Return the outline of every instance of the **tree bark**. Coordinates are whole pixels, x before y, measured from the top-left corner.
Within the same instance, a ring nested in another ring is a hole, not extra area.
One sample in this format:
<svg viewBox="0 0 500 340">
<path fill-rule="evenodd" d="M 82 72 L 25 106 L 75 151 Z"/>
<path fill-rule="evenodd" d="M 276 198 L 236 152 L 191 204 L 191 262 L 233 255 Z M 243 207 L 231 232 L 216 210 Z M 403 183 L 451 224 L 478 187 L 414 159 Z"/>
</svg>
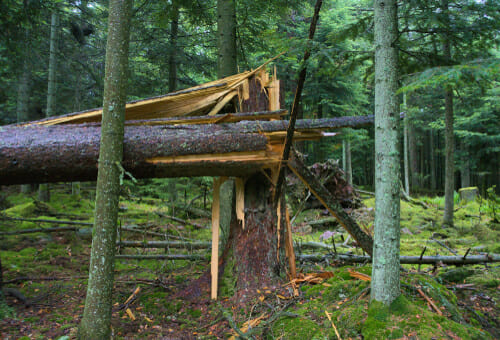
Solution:
<svg viewBox="0 0 500 340">
<path fill-rule="evenodd" d="M 403 112 L 405 113 L 404 122 L 404 141 L 403 145 L 404 167 L 404 181 L 406 194 L 409 196 L 410 194 L 410 183 L 409 160 L 409 156 L 408 147 L 409 149 L 408 140 L 408 114 L 406 98 L 406 92 L 403 95 Z"/>
<path fill-rule="evenodd" d="M 96 206 L 94 215 L 95 221 L 93 235 L 88 285 L 83 316 L 78 332 L 78 339 L 109 339 L 111 335 L 111 319 L 114 261 L 120 182 L 120 169 L 117 164 L 122 162 L 127 78 L 128 78 L 128 55 L 130 22 L 132 6 L 132 0 L 111 0 L 109 5 L 108 36 L 106 51 L 105 85 L 104 92 L 102 126 L 97 185 L 96 190 Z"/>
<path fill-rule="evenodd" d="M 247 121 L 231 124 L 218 124 L 175 126 L 127 126 L 125 132 L 123 167 L 137 178 L 201 176 L 244 176 L 259 171 L 262 165 L 257 162 L 241 162 L 228 159 L 218 162 L 217 157 L 240 152 L 264 152 L 270 143 L 265 133 L 282 132 L 282 136 L 287 127 L 287 121 Z M 95 124 L 86 125 L 34 126 L 19 127 L 13 126 L 0 128 L 0 185 L 68 181 L 90 181 L 96 179 L 100 126 Z M 297 121 L 296 130 L 301 132 L 348 127 L 364 126 L 373 123 L 373 115 Z M 211 155 L 216 154 L 215 158 L 197 160 L 196 155 Z M 162 163 L 153 160 L 169 157 L 170 162 Z M 183 157 L 195 157 L 183 163 Z"/>
<path fill-rule="evenodd" d="M 218 72 L 217 74 L 219 79 L 235 74 L 237 71 L 236 26 L 236 5 L 235 0 L 217 0 L 217 33 L 218 37 L 217 41 L 218 51 L 218 62 L 217 66 Z"/>
<path fill-rule="evenodd" d="M 236 14 L 236 0 L 217 0 L 217 36 L 218 57 L 217 70 L 218 78 L 223 78 L 237 73 L 237 53 L 236 30 L 237 25 Z M 231 215 L 234 209 L 233 198 L 235 185 L 234 180 L 230 179 L 224 182 L 220 187 L 219 214 L 219 224 L 224 245 L 228 239 L 230 232 Z"/>
<path fill-rule="evenodd" d="M 445 88 L 445 203 L 443 219 L 443 224 L 452 227 L 453 223 L 454 197 L 454 130 L 453 123 L 454 125 L 453 108 L 453 91 L 448 85 Z M 451 60 L 451 51 L 449 38 L 446 36 L 444 37 L 443 50 L 444 56 L 449 63 Z M 448 11 L 448 0 L 442 0 L 442 9 L 446 14 Z M 448 22 L 451 18 L 447 18 Z"/>
<path fill-rule="evenodd" d="M 256 294 L 256 290 L 265 287 L 274 287 L 284 278 L 286 263 L 284 253 L 284 236 L 285 224 L 281 221 L 281 229 L 277 229 L 278 221 L 277 210 L 273 206 L 270 181 L 262 174 L 258 173 L 245 180 L 245 217 L 244 230 L 233 213 L 231 221 L 230 235 L 224 253 L 229 254 L 226 260 L 224 276 L 232 278 L 234 287 L 226 287 L 234 290 L 234 300 L 243 304 L 252 296 Z"/>
<path fill-rule="evenodd" d="M 351 145 L 349 140 L 348 140 L 346 141 L 345 142 L 345 150 L 346 166 L 345 170 L 346 174 L 346 179 L 349 185 L 353 185 L 352 173 L 351 150 Z"/>
<path fill-rule="evenodd" d="M 54 11 L 51 16 L 50 46 L 48 77 L 47 106 L 46 104 L 46 117 L 49 117 L 55 115 L 56 105 L 56 85 L 57 87 L 56 78 L 57 64 L 58 22 L 58 14 Z M 50 192 L 48 184 L 40 184 L 38 194 L 38 199 L 43 202 L 48 202 L 50 199 Z"/>
<path fill-rule="evenodd" d="M 375 172 L 375 187 L 376 199 L 373 260 L 371 291 L 371 299 L 389 305 L 400 295 L 399 272 L 400 218 L 400 185 L 399 178 L 400 174 L 399 143 L 399 108 L 398 99 L 396 94 L 398 81 L 398 57 L 396 44 L 398 37 L 397 4 L 395 0 L 376 0 L 374 4 L 375 16 L 375 156 L 376 163 Z"/>
<path fill-rule="evenodd" d="M 26 28 L 24 45 L 25 54 L 23 57 L 22 73 L 21 74 L 18 85 L 17 100 L 17 109 L 16 107 L 17 121 L 18 123 L 25 122 L 30 120 L 28 106 L 30 95 L 31 71 L 30 67 L 31 63 L 29 56 L 30 49 L 28 46 L 29 36 L 29 32 Z M 25 184 L 21 186 L 21 193 L 28 194 L 31 190 L 31 186 Z"/>
</svg>

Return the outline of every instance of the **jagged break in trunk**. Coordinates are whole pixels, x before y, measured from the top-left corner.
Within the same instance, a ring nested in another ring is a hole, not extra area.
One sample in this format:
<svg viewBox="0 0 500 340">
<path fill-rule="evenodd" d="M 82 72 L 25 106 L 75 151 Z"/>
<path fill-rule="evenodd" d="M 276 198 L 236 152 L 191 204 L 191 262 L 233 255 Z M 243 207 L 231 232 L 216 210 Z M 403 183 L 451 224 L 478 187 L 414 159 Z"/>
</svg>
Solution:
<svg viewBox="0 0 500 340">
<path fill-rule="evenodd" d="M 228 257 L 224 260 L 226 264 L 222 282 L 224 286 L 221 293 L 225 294 L 224 289 L 234 293 L 233 298 L 238 302 L 243 302 L 256 295 L 256 290 L 265 287 L 272 287 L 279 283 L 281 278 L 285 276 L 284 235 L 284 222 L 280 223 L 281 228 L 278 232 L 278 221 L 277 210 L 273 208 L 270 182 L 265 176 L 259 173 L 249 178 L 245 184 L 245 226 L 243 230 L 234 215 L 232 219 L 230 234 L 224 253 Z M 278 238 L 281 243 L 278 247 Z"/>
</svg>

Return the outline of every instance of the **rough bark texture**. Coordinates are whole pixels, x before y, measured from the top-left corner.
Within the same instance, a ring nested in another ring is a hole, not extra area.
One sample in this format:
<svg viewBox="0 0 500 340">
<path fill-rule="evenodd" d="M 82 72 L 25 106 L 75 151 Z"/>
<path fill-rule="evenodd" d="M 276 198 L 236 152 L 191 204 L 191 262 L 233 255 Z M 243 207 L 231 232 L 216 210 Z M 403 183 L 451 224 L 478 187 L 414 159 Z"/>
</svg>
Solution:
<svg viewBox="0 0 500 340">
<path fill-rule="evenodd" d="M 109 16 L 108 37 L 106 49 L 106 63 L 101 142 L 99 158 L 99 166 L 96 193 L 95 223 L 93 233 L 88 285 L 84 311 L 78 334 L 78 339 L 109 339 L 111 335 L 111 316 L 115 246 L 120 184 L 120 170 L 116 163 L 122 162 L 126 90 L 128 71 L 128 55 L 130 20 L 132 5 L 132 0 L 111 0 L 109 7 Z"/>
<path fill-rule="evenodd" d="M 170 157 L 188 155 L 211 154 L 265 150 L 268 141 L 266 136 L 258 132 L 267 132 L 286 131 L 287 121 L 252 122 L 248 121 L 232 124 L 171 126 L 128 126 L 125 131 L 123 167 L 137 178 L 196 176 L 244 176 L 259 171 L 261 164 L 254 163 L 205 161 L 193 161 L 189 163 L 180 163 L 156 164 L 146 162 L 147 159 L 158 157 Z M 95 124 L 73 126 L 69 125 L 53 126 L 0 127 L 0 185 L 82 180 L 96 180 L 100 126 Z M 363 126 L 373 122 L 373 116 L 362 116 L 358 117 L 343 117 L 327 119 L 297 121 L 296 130 L 303 131 L 319 129 Z"/>
<path fill-rule="evenodd" d="M 234 261 L 231 266 L 226 266 L 226 272 L 224 276 L 234 278 L 234 299 L 243 303 L 257 294 L 256 290 L 265 287 L 272 287 L 279 283 L 280 275 L 284 276 L 285 272 L 284 243 L 284 225 L 283 221 L 279 232 L 280 246 L 278 249 L 277 215 L 271 199 L 271 188 L 269 180 L 263 175 L 259 173 L 247 179 L 245 186 L 245 229 L 243 229 L 235 217 L 232 218 L 230 234 L 225 253 L 233 253 L 233 259 L 227 257 L 226 261 Z"/>
<path fill-rule="evenodd" d="M 371 299 L 389 305 L 400 295 L 399 272 L 400 218 L 400 186 L 399 182 L 400 168 L 398 133 L 400 124 L 398 99 L 396 95 L 398 76 L 398 59 L 396 43 L 398 37 L 397 18 L 397 4 L 395 0 L 376 0 L 374 4 L 375 16 L 375 142 L 375 187 L 376 199 L 373 262 L 371 288 Z"/>
<path fill-rule="evenodd" d="M 16 111 L 18 123 L 24 122 L 29 120 L 28 104 L 29 98 L 30 87 L 31 77 L 31 71 L 30 67 L 31 63 L 29 59 L 29 53 L 30 49 L 26 46 L 24 46 L 25 53 L 23 63 L 22 72 L 18 82 L 17 104 Z M 22 193 L 28 193 L 32 190 L 30 185 L 22 185 L 20 189 Z M 24 44 L 27 45 L 29 38 L 29 32 L 30 31 L 26 30 L 25 35 L 25 40 Z"/>
<path fill-rule="evenodd" d="M 366 253 L 372 255 L 373 241 L 371 237 L 360 229 L 356 222 L 345 212 L 340 204 L 336 199 L 321 183 L 318 179 L 302 162 L 299 158 L 295 155 L 288 163 L 291 170 L 302 180 L 306 183 L 311 191 L 322 203 L 329 211 L 349 233 Z"/>
</svg>

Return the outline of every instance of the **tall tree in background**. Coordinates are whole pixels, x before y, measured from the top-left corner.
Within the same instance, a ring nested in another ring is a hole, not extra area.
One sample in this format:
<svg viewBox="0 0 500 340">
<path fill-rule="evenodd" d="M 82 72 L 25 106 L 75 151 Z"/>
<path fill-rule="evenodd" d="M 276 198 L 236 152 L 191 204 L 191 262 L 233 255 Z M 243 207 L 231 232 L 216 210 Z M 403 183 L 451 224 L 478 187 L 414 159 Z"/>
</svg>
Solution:
<svg viewBox="0 0 500 340">
<path fill-rule="evenodd" d="M 454 119 L 453 106 L 453 90 L 451 86 L 445 85 L 445 168 L 445 203 L 443 219 L 443 224 L 451 227 L 453 224 L 454 194 L 455 181 L 454 166 L 454 132 L 453 123 Z M 451 63 L 451 51 L 450 40 L 447 34 L 445 32 L 443 42 L 443 52 L 445 60 L 449 63 Z M 450 18 L 448 14 L 448 0 L 442 0 L 442 10 L 444 14 L 445 25 L 451 27 Z"/>
<path fill-rule="evenodd" d="M 16 115 L 16 119 L 18 123 L 22 122 L 29 121 L 29 109 L 28 109 L 30 94 L 31 72 L 31 68 L 29 41 L 29 30 L 25 28 L 25 38 L 22 45 L 24 50 L 22 64 L 22 71 L 20 77 L 18 81 L 17 98 Z M 21 186 L 21 193 L 29 193 L 31 190 L 31 185 L 25 184 Z"/>
<path fill-rule="evenodd" d="M 236 0 L 217 0 L 217 7 L 217 75 L 219 79 L 225 77 L 236 74 L 237 72 L 237 54 L 236 31 L 237 22 L 236 17 Z M 220 186 L 220 224 L 222 232 L 223 240 L 228 240 L 232 212 L 234 208 L 233 202 L 234 180 L 227 180 Z"/>
<path fill-rule="evenodd" d="M 219 79 L 237 73 L 237 60 L 236 37 L 236 5 L 235 0 L 217 0 L 217 47 L 218 51 L 217 68 L 217 75 Z"/>
<path fill-rule="evenodd" d="M 47 102 L 46 107 L 46 117 L 49 117 L 55 115 L 56 107 L 56 88 L 57 84 L 56 82 L 57 60 L 58 26 L 58 15 L 56 11 L 54 11 L 51 16 L 50 43 L 50 52 L 49 59 L 48 80 Z M 49 184 L 40 184 L 38 194 L 38 199 L 41 201 L 48 202 L 50 198 Z"/>
<path fill-rule="evenodd" d="M 371 289 L 371 299 L 389 305 L 400 295 L 399 272 L 400 216 L 400 196 L 399 179 L 400 166 L 399 151 L 399 108 L 398 99 L 396 95 L 398 79 L 398 57 L 396 44 L 398 36 L 397 13 L 397 4 L 395 0 L 375 0 L 374 4 L 375 40 L 375 171 L 375 189 L 376 197 L 374 243 Z"/>
<path fill-rule="evenodd" d="M 110 335 L 115 244 L 120 184 L 120 164 L 123 154 L 124 118 L 125 114 L 126 90 L 128 75 L 128 55 L 130 28 L 130 20 L 132 8 L 132 0 L 112 0 L 109 5 L 108 34 L 106 49 L 106 56 L 105 79 L 100 150 L 94 219 L 95 217 L 87 293 L 83 317 L 80 325 L 78 339 L 109 339 Z"/>
</svg>

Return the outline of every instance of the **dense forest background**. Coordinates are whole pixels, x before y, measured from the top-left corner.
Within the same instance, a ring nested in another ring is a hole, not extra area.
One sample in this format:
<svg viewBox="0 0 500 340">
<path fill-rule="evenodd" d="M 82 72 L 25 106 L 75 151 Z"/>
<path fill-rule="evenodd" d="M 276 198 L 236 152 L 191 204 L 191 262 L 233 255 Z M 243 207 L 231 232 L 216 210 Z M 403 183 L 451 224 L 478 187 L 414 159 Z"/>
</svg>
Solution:
<svg viewBox="0 0 500 340">
<path fill-rule="evenodd" d="M 455 189 L 477 185 L 482 193 L 500 181 L 500 133 L 499 38 L 500 14 L 498 1 L 446 1 L 447 11 L 440 2 L 413 0 L 399 4 L 401 109 L 406 115 L 401 146 L 406 146 L 410 192 L 443 194 L 445 179 L 445 88 L 453 90 L 454 131 Z M 99 1 L 69 1 L 7 0 L 0 3 L 0 78 L 0 123 L 7 124 L 98 107 L 102 104 L 107 15 L 107 3 Z M 128 100 L 151 97 L 217 79 L 216 1 L 145 1 L 135 1 L 131 31 Z M 374 83 L 373 20 L 372 1 L 325 1 L 308 66 L 308 77 L 304 90 L 300 116 L 306 118 L 372 114 L 373 110 Z M 253 69 L 280 52 L 287 52 L 275 62 L 283 88 L 283 108 L 290 108 L 313 6 L 310 1 L 237 1 L 237 57 L 239 70 Z M 310 163 L 332 159 L 343 160 L 344 169 L 351 170 L 354 184 L 372 188 L 374 175 L 373 127 L 362 130 L 346 130 L 337 136 L 317 142 L 307 142 L 300 146 Z M 55 76 L 54 113 L 47 103 L 51 64 Z M 50 64 L 51 42 L 56 62 Z"/>
</svg>

